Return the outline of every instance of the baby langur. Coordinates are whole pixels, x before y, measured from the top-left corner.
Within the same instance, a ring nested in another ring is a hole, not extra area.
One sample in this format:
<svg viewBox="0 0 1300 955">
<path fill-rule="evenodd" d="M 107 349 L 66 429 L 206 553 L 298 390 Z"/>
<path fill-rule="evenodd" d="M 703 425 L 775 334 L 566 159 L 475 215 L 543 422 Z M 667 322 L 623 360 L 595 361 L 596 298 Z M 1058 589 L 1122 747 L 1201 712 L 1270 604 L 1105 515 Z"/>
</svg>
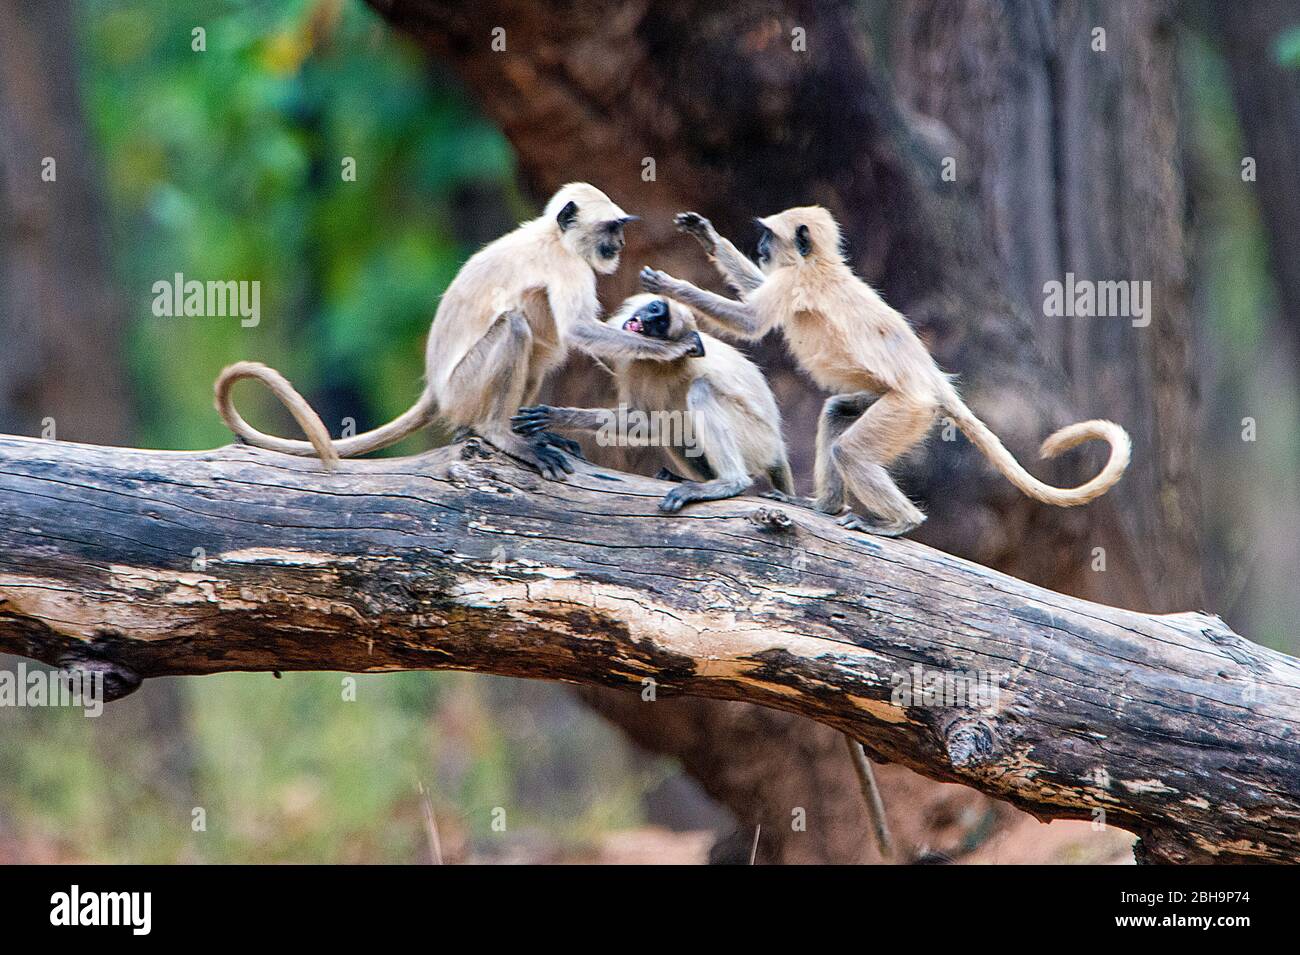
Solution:
<svg viewBox="0 0 1300 955">
<path fill-rule="evenodd" d="M 583 430 L 613 429 L 619 415 L 631 409 L 645 413 L 668 412 L 680 425 L 681 444 L 663 448 L 679 473 L 661 471 L 659 476 L 681 482 L 663 498 L 659 509 L 672 513 L 693 502 L 724 499 L 742 494 L 759 474 L 766 475 L 776 490 L 792 494 L 792 485 L 776 402 L 760 370 L 729 344 L 699 334 L 694 316 L 685 306 L 657 296 L 644 294 L 628 298 L 606 324 L 636 339 L 693 343 L 689 357 L 663 360 L 642 356 L 634 347 L 611 357 L 618 388 L 619 409 L 585 409 L 542 406 L 522 408 L 512 420 L 516 433 L 527 436 L 553 428 Z"/>
<path fill-rule="evenodd" d="M 1069 425 L 1045 439 L 1040 454 L 1047 459 L 1094 438 L 1110 443 L 1109 460 L 1095 477 L 1075 488 L 1057 488 L 1041 482 L 1026 471 L 995 436 L 965 405 L 948 375 L 940 370 L 905 318 L 853 273 L 840 252 L 840 229 L 830 213 L 818 206 L 791 209 L 760 220 L 759 266 L 754 265 L 697 213 L 678 214 L 678 228 L 695 236 L 741 299 L 733 301 L 647 267 L 641 274 L 643 288 L 690 306 L 707 324 L 743 338 L 759 338 L 779 326 L 793 355 L 816 382 L 834 395 L 823 406 L 817 441 L 815 506 L 851 528 L 889 536 L 908 533 L 926 518 L 895 484 L 885 469 L 925 438 L 939 412 L 947 413 L 990 462 L 1022 492 L 1040 502 L 1066 507 L 1088 503 L 1114 486 L 1128 465 L 1132 448 L 1125 429 L 1109 421 L 1091 420 Z M 877 519 L 871 521 L 846 509 L 850 494 Z"/>
<path fill-rule="evenodd" d="M 727 498 L 744 493 L 756 475 L 765 474 L 778 493 L 792 495 L 792 481 L 781 430 L 779 409 L 761 371 L 732 346 L 699 333 L 694 315 L 680 303 L 644 293 L 627 299 L 607 323 L 613 327 L 657 340 L 699 342 L 699 348 L 688 357 L 665 361 L 628 356 L 615 362 L 619 409 L 584 409 L 541 406 L 521 409 L 513 419 L 515 430 L 523 435 L 551 427 L 584 430 L 609 429 L 624 410 L 677 412 L 693 423 L 696 456 L 677 446 L 664 446 L 675 467 L 696 479 L 683 482 L 663 497 L 660 510 L 673 513 L 689 502 Z M 891 861 L 894 850 L 878 785 L 871 765 L 857 740 L 845 737 L 881 857 Z M 680 477 L 665 469 L 659 477 L 680 481 Z"/>
<path fill-rule="evenodd" d="M 426 347 L 426 386 L 414 406 L 392 421 L 368 432 L 334 441 L 316 413 L 282 375 L 259 363 L 241 362 L 227 367 L 215 382 L 216 408 L 231 430 L 249 445 L 292 454 L 319 456 L 328 469 L 341 457 L 360 455 L 386 447 L 439 419 L 459 437 L 475 434 L 556 480 L 574 468 L 558 447 L 577 451 L 577 443 L 542 430 L 525 439 L 511 432 L 509 418 L 520 405 L 534 402 L 546 374 L 560 364 L 571 344 L 602 358 L 646 357 L 667 361 L 690 352 L 695 343 L 661 341 L 629 335 L 600 322 L 595 273 L 612 273 L 618 268 L 626 223 L 634 220 L 594 186 L 575 182 L 561 188 L 549 201 L 543 214 L 484 247 L 469 258 L 441 297 Z M 261 380 L 291 412 L 310 440 L 291 440 L 262 433 L 248 425 L 234 408 L 230 388 L 243 377 Z"/>
</svg>

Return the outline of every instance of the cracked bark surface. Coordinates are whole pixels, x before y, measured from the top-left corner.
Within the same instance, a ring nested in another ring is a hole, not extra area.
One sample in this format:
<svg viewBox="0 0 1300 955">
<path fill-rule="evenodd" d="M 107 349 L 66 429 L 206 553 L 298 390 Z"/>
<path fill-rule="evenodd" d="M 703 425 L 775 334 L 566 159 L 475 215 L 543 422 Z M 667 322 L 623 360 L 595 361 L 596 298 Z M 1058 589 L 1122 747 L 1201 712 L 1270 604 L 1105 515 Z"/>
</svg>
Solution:
<svg viewBox="0 0 1300 955">
<path fill-rule="evenodd" d="M 919 538 L 939 548 L 1052 588 L 1151 611 L 1201 606 L 1189 313 L 1185 307 L 1181 183 L 1176 156 L 1170 3 L 1098 4 L 1089 0 L 862 4 L 768 0 L 723 5 L 697 0 L 566 3 L 531 0 L 487 0 L 469 7 L 443 0 L 367 0 L 385 18 L 455 72 L 516 149 L 522 177 L 538 197 L 571 179 L 593 180 L 646 220 L 630 232 L 626 267 L 601 285 L 607 305 L 635 290 L 635 267 L 646 262 L 714 289 L 718 278 L 692 242 L 672 232 L 672 213 L 695 208 L 745 247 L 752 216 L 807 202 L 825 203 L 843 223 L 855 267 L 913 321 L 946 370 L 958 373 L 971 404 L 1022 460 L 1032 460 L 1039 439 L 1068 421 L 1103 415 L 1124 424 L 1137 440 L 1136 467 L 1121 488 L 1088 509 L 1062 510 L 1033 506 L 993 475 L 967 443 L 933 440 L 908 463 L 903 484 L 931 515 Z M 707 700 L 681 700 L 676 719 L 656 733 L 653 719 L 597 692 L 585 698 L 647 747 L 674 755 L 745 823 L 789 816 L 798 776 L 825 781 L 807 804 L 845 822 L 821 861 L 854 862 L 872 858 L 865 821 L 846 765 L 833 732 L 783 714 L 753 714 L 772 733 L 769 745 Z M 1159 304 L 1145 335 L 1123 323 L 1046 321 L 1041 314 L 1041 283 L 1070 269 L 1095 278 L 1150 278 Z M 755 349 L 781 405 L 795 473 L 807 487 L 819 394 L 772 339 Z M 552 387 L 555 404 L 595 405 L 608 397 L 603 374 L 579 359 Z M 811 858 L 771 826 L 770 860 Z M 1107 28 L 1111 53 L 1095 57 L 1087 47 L 1095 24 Z M 900 788 L 896 812 L 914 811 L 917 786 Z M 957 158 L 957 182 L 939 179 L 944 156 Z M 808 54 L 792 50 L 790 30 L 804 28 Z M 1089 569 L 1096 546 L 1107 554 L 1107 573 Z M 506 51 L 490 48 L 494 27 L 505 28 Z M 998 808 L 972 797 L 969 808 L 976 817 Z M 646 157 L 655 159 L 654 180 L 643 179 Z"/>
<path fill-rule="evenodd" d="M 152 676 L 247 670 L 466 670 L 639 691 L 652 679 L 659 695 L 742 701 L 805 717 L 861 740 L 874 759 L 901 764 L 934 779 L 964 784 L 1044 818 L 1094 818 L 1139 834 L 1139 859 L 1163 862 L 1300 861 L 1300 661 L 1250 643 L 1209 615 L 1128 612 L 1056 593 L 920 545 L 846 532 L 826 516 L 752 497 L 700 506 L 668 518 L 656 512 L 664 483 L 586 465 L 567 483 L 548 482 L 475 440 L 412 458 L 345 462 L 332 474 L 305 460 L 240 447 L 197 453 L 124 450 L 3 437 L 0 454 L 0 649 L 52 663 L 100 667 L 121 692 Z M 923 697 L 935 676 L 994 680 L 997 691 L 976 701 Z"/>
</svg>

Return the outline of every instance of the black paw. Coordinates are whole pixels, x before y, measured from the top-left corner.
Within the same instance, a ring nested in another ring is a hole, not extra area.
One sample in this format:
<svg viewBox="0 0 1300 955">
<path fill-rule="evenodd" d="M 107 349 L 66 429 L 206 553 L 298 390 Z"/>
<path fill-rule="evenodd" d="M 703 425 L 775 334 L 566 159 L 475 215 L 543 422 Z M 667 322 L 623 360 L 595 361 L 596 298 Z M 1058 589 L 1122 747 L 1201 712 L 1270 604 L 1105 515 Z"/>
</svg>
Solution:
<svg viewBox="0 0 1300 955">
<path fill-rule="evenodd" d="M 541 431 L 534 435 L 534 439 L 546 446 L 557 448 L 581 460 L 586 460 L 581 447 L 577 441 L 549 431 Z"/>
<path fill-rule="evenodd" d="M 533 458 L 529 463 L 533 464 L 547 478 L 553 480 L 564 480 L 566 475 L 574 472 L 574 466 L 563 452 L 547 446 L 539 444 L 532 446 Z"/>
<path fill-rule="evenodd" d="M 699 499 L 695 485 L 689 482 L 685 482 L 666 494 L 659 505 L 659 510 L 665 513 L 674 513 L 680 511 L 684 505 L 691 503 Z"/>
<path fill-rule="evenodd" d="M 691 332 L 686 340 L 691 341 L 693 345 L 692 349 L 686 353 L 687 357 L 704 357 L 705 353 L 704 344 L 700 335 L 698 332 Z"/>
<path fill-rule="evenodd" d="M 547 430 L 552 423 L 553 408 L 545 405 L 539 405 L 530 407 L 521 407 L 511 419 L 512 430 L 519 435 L 533 436 Z"/>
<path fill-rule="evenodd" d="M 639 276 L 642 287 L 645 291 L 654 294 L 664 293 L 669 287 L 671 280 L 667 274 L 647 266 L 640 271 Z"/>
<path fill-rule="evenodd" d="M 657 480 L 679 483 L 685 481 L 686 479 L 667 468 L 663 466 L 655 476 Z"/>
<path fill-rule="evenodd" d="M 885 523 L 873 522 L 850 511 L 836 520 L 838 524 L 848 529 L 885 537 L 898 537 L 915 529 L 922 522 L 897 522 Z"/>
<path fill-rule="evenodd" d="M 678 230 L 691 235 L 699 240 L 711 249 L 713 243 L 712 239 L 713 229 L 711 222 L 706 218 L 694 212 L 683 212 L 674 216 L 674 222 Z"/>
</svg>

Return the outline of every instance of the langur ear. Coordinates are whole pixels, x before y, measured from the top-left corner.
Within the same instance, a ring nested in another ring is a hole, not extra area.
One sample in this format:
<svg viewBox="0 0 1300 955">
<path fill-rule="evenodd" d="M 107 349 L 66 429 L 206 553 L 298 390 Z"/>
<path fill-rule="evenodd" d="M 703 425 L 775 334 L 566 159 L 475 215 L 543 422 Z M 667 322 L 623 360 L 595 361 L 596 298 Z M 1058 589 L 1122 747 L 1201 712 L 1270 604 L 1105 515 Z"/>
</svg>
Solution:
<svg viewBox="0 0 1300 955">
<path fill-rule="evenodd" d="M 806 225 L 802 224 L 795 229 L 795 245 L 800 255 L 806 258 L 812 250 L 812 243 L 809 230 Z"/>
<path fill-rule="evenodd" d="M 557 221 L 562 232 L 566 231 L 575 223 L 578 213 L 578 207 L 574 201 L 569 201 L 560 211 L 557 216 Z"/>
</svg>

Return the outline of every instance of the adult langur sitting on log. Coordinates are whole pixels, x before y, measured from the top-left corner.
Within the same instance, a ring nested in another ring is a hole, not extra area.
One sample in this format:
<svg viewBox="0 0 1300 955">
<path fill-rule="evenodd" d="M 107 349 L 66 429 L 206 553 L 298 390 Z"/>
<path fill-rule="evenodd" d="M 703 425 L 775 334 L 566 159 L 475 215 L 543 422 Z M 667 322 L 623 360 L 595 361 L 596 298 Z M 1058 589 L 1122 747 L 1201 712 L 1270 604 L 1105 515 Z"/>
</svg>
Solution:
<svg viewBox="0 0 1300 955">
<path fill-rule="evenodd" d="M 509 418 L 521 404 L 533 404 L 546 374 L 560 364 L 572 344 L 598 357 L 641 355 L 668 361 L 692 350 L 694 342 L 667 342 L 631 335 L 600 322 L 595 273 L 612 273 L 618 268 L 626 223 L 634 220 L 591 184 L 576 183 L 563 186 L 549 201 L 543 214 L 484 247 L 468 259 L 441 298 L 427 343 L 425 388 L 413 406 L 393 421 L 359 435 L 333 440 L 313 409 L 280 373 L 257 362 L 240 362 L 226 368 L 215 381 L 216 408 L 230 429 L 248 445 L 298 455 L 318 455 L 328 469 L 340 458 L 365 454 L 392 444 L 437 420 L 461 437 L 475 434 L 555 480 L 574 468 L 559 448 L 578 450 L 575 443 L 543 430 L 526 439 L 511 432 Z M 261 380 L 291 412 L 309 440 L 293 440 L 266 434 L 251 427 L 234 408 L 230 388 L 243 377 Z"/>
</svg>

